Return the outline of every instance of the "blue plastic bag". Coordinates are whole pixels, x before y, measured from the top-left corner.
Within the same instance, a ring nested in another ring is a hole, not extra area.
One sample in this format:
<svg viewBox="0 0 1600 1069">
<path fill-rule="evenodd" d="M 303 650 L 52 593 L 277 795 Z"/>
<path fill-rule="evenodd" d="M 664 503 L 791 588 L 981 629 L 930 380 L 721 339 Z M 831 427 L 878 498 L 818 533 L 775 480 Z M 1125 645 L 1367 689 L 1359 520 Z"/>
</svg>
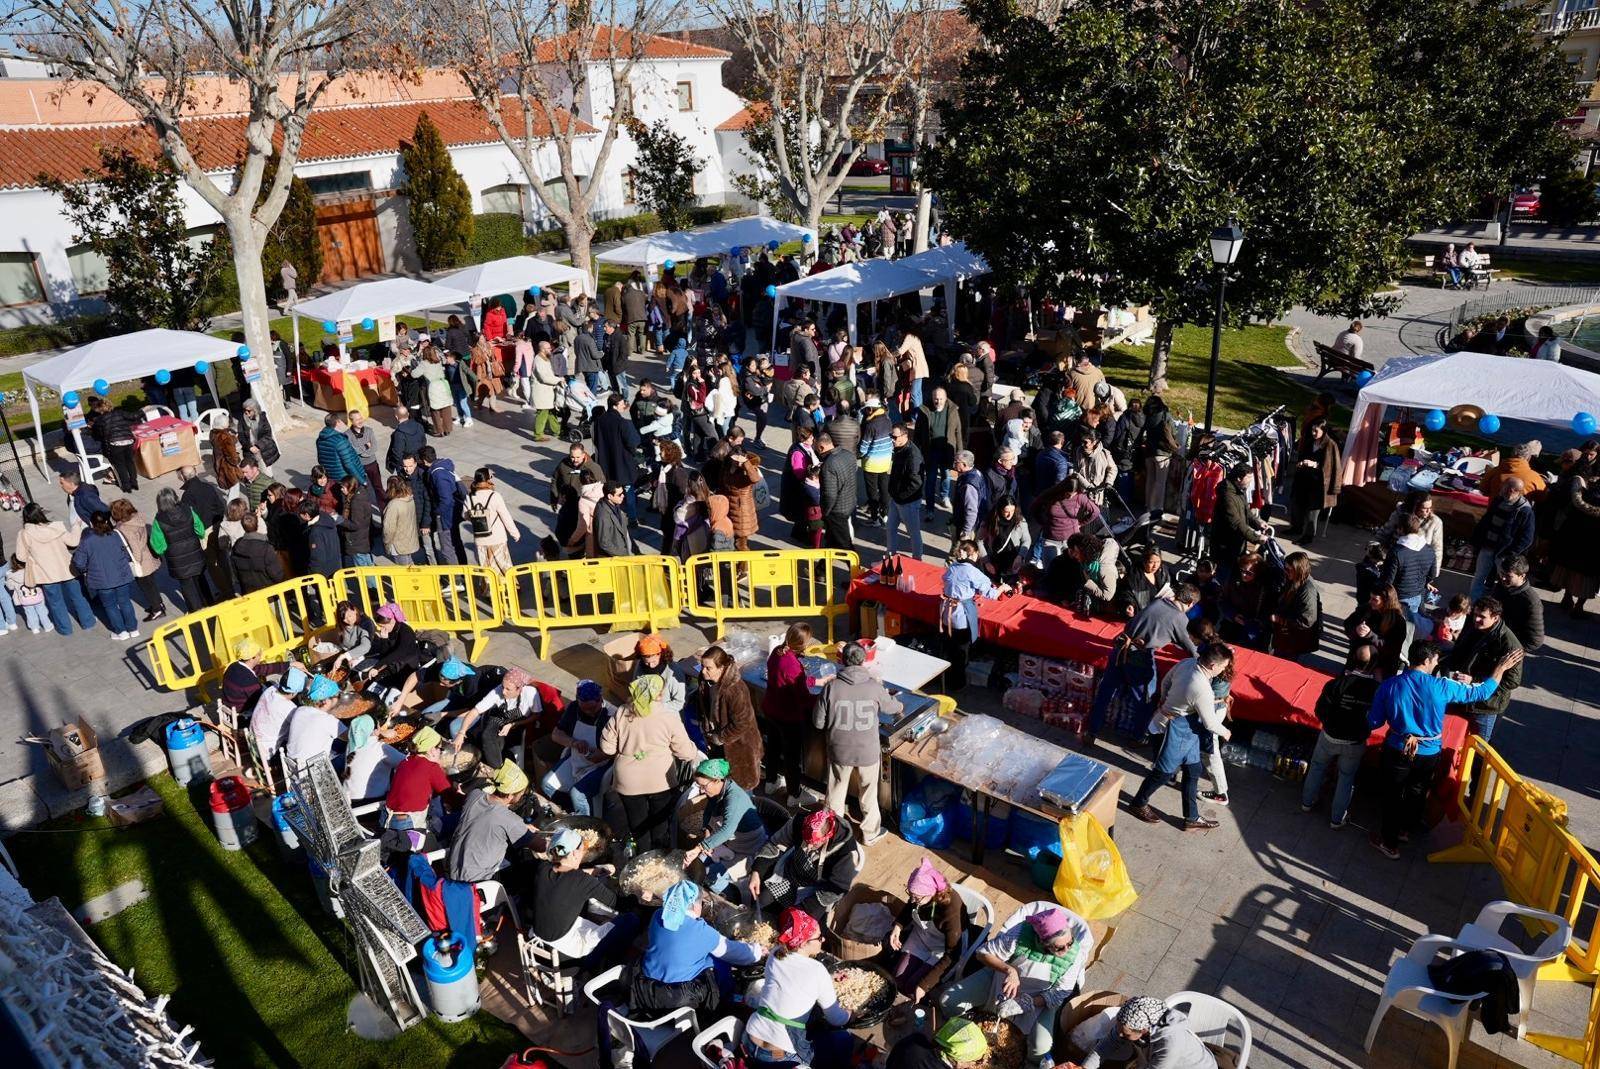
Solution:
<svg viewBox="0 0 1600 1069">
<path fill-rule="evenodd" d="M 954 837 L 954 829 L 950 819 L 951 812 L 960 806 L 959 788 L 945 781 L 932 777 L 926 777 L 917 783 L 902 801 L 899 817 L 900 835 L 911 844 L 932 849 L 945 849 Z"/>
</svg>

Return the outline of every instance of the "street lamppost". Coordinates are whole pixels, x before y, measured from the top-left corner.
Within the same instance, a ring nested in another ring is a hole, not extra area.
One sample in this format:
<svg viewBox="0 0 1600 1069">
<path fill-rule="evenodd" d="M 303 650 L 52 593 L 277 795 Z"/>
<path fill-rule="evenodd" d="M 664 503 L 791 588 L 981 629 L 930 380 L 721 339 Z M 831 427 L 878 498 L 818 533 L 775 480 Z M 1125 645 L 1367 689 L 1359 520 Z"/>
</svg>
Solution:
<svg viewBox="0 0 1600 1069">
<path fill-rule="evenodd" d="M 1212 231 L 1209 241 L 1212 258 L 1217 270 L 1216 302 L 1213 327 L 1213 334 L 1204 427 L 1207 432 L 1212 431 L 1224 309 L 1227 268 L 1235 262 L 1243 243 L 1243 232 L 1236 222 L 1231 221 L 1226 225 Z"/>
</svg>

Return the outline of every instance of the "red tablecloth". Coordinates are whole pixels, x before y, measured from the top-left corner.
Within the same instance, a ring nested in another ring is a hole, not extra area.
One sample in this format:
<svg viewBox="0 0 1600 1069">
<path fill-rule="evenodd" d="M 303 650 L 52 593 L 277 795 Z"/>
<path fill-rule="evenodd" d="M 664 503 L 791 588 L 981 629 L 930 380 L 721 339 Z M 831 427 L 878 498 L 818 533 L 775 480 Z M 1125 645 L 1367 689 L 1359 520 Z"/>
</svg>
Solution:
<svg viewBox="0 0 1600 1069">
<path fill-rule="evenodd" d="M 1021 593 L 996 600 L 979 599 L 980 637 L 1008 649 L 1103 667 L 1117 635 L 1124 629 L 1121 622 L 1086 618 L 1056 604 Z M 1254 723 L 1300 726 L 1314 730 L 1321 728 L 1313 707 L 1330 676 L 1322 671 L 1251 649 L 1235 646 L 1235 672 L 1231 688 L 1233 718 Z M 889 610 L 930 625 L 937 625 L 943 567 L 902 557 L 903 571 L 914 579 L 914 591 L 902 591 L 876 581 L 876 567 L 853 581 L 847 598 L 852 609 L 863 602 L 875 602 Z M 1453 797 L 1459 758 L 1467 732 L 1467 720 L 1458 716 L 1446 716 L 1443 741 L 1450 773 L 1444 783 Z M 1172 652 L 1157 657 L 1164 669 L 1179 660 Z M 1387 730 L 1381 727 L 1369 740 L 1369 746 L 1379 746 Z"/>
<path fill-rule="evenodd" d="M 375 366 L 353 371 L 349 370 L 332 371 L 324 368 L 304 368 L 301 372 L 302 379 L 311 383 L 320 383 L 336 391 L 343 390 L 343 375 L 352 374 L 364 387 L 377 388 L 391 379 L 391 373 L 384 368 Z"/>
<path fill-rule="evenodd" d="M 1436 486 L 1431 492 L 1435 496 L 1458 500 L 1479 507 L 1487 507 L 1490 503 L 1490 498 L 1486 495 L 1476 492 L 1441 488 Z"/>
<path fill-rule="evenodd" d="M 196 429 L 194 424 L 173 416 L 163 416 L 156 419 L 135 425 L 132 431 L 136 444 L 159 438 L 162 433 L 171 430 L 186 430 L 193 433 Z"/>
</svg>

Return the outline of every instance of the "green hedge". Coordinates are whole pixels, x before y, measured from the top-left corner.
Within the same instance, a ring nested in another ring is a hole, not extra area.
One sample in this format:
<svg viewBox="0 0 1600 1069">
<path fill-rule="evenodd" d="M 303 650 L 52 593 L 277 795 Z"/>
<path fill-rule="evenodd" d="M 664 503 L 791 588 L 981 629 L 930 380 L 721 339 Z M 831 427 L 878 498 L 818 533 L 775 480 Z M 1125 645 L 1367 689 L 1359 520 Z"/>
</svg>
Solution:
<svg viewBox="0 0 1600 1069">
<path fill-rule="evenodd" d="M 109 319 L 103 315 L 89 315 L 76 318 L 65 323 L 28 325 L 0 330 L 0 357 L 23 355 L 43 350 L 72 347 L 109 335 Z"/>
<path fill-rule="evenodd" d="M 487 213 L 474 216 L 475 224 L 473 238 L 468 249 L 468 262 L 474 264 L 517 255 L 555 252 L 568 248 L 565 232 L 560 227 L 524 235 L 522 218 L 514 213 Z M 594 238 L 596 243 L 624 240 L 654 234 L 662 228 L 655 213 L 642 213 L 597 222 Z M 693 221 L 696 226 L 708 225 L 746 214 L 742 209 L 727 204 L 693 209 Z"/>
</svg>

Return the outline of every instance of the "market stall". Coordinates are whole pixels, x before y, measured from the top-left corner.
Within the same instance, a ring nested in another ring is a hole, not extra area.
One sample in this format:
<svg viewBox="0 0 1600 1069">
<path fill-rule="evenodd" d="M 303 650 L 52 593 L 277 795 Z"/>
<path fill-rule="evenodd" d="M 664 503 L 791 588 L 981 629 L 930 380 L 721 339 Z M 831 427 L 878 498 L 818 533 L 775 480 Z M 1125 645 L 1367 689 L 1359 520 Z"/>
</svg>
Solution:
<svg viewBox="0 0 1600 1069">
<path fill-rule="evenodd" d="M 37 441 L 44 441 L 38 392 L 43 387 L 61 395 L 67 428 L 85 482 L 91 478 L 83 435 L 89 392 L 107 395 L 112 384 L 171 374 L 172 370 L 192 367 L 205 380 L 212 399 L 219 397 L 211 365 L 247 354 L 237 343 L 198 332 L 152 329 L 94 341 L 23 369 L 23 376 Z M 172 456 L 189 456 L 194 446 L 194 427 L 188 423 L 188 447 L 178 440 L 176 453 L 168 453 L 172 438 L 162 445 L 162 434 L 182 436 L 178 428 L 158 429 L 152 464 L 164 471 L 199 461 L 196 448 L 191 459 L 163 468 Z M 140 463 L 143 468 L 145 451 L 141 442 Z"/>
<path fill-rule="evenodd" d="M 359 390 L 367 405 L 394 406 L 399 403 L 397 388 L 391 373 L 384 367 L 370 366 L 337 370 L 323 368 L 302 368 L 299 372 L 302 398 L 306 389 L 310 389 L 309 403 L 320 410 L 336 412 L 347 411 L 350 406 L 350 389 Z"/>
<path fill-rule="evenodd" d="M 521 295 L 532 289 L 550 288 L 559 285 L 567 285 L 571 293 L 576 294 L 588 290 L 589 277 L 584 271 L 566 264 L 559 264 L 536 256 L 524 255 L 495 260 L 472 266 L 439 278 L 434 284 L 481 298 L 487 298 L 501 294 Z"/>
<path fill-rule="evenodd" d="M 810 301 L 840 305 L 845 308 L 849 338 L 854 345 L 858 340 L 858 314 L 860 306 L 938 287 L 944 288 L 949 340 L 955 340 L 953 315 L 958 282 L 989 272 L 984 257 L 970 251 L 960 242 L 897 260 L 864 260 L 841 265 L 777 287 L 772 344 L 776 346 L 778 312 L 790 301 Z"/>
<path fill-rule="evenodd" d="M 186 466 L 198 466 L 201 460 L 196 428 L 193 423 L 170 416 L 163 416 L 138 424 L 133 428 L 136 466 L 140 476 L 149 479 L 178 470 Z"/>
<path fill-rule="evenodd" d="M 391 278 L 360 284 L 295 304 L 293 320 L 293 347 L 297 362 L 291 376 L 304 387 L 318 385 L 298 364 L 300 317 L 308 317 L 322 321 L 324 333 L 338 341 L 340 360 L 349 366 L 328 369 L 333 372 L 354 371 L 358 376 L 347 384 L 342 376 L 335 382 L 331 374 L 325 380 L 321 401 L 311 400 L 317 407 L 338 412 L 371 404 L 395 405 L 397 394 L 388 370 L 360 361 L 349 361 L 347 347 L 357 322 L 365 329 L 376 331 L 380 340 L 391 340 L 396 334 L 395 316 L 467 305 L 474 294 L 445 285 L 408 278 Z M 338 389 L 337 397 L 327 391 Z"/>
<path fill-rule="evenodd" d="M 818 235 L 810 228 L 761 216 L 754 216 L 732 220 L 701 229 L 658 234 L 632 241 L 597 255 L 600 262 L 642 266 L 652 270 L 670 261 L 691 261 L 698 258 L 724 255 L 737 248 L 767 246 L 797 241 L 814 243 Z"/>
</svg>

